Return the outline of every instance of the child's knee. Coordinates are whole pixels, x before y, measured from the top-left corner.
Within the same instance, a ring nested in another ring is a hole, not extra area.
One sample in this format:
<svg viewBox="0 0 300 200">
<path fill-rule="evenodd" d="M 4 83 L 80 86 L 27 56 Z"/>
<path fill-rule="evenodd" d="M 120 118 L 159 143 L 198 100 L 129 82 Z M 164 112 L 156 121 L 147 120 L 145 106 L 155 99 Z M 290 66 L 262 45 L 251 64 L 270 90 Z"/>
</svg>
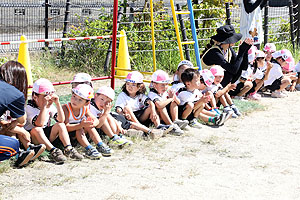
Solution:
<svg viewBox="0 0 300 200">
<path fill-rule="evenodd" d="M 249 89 L 253 87 L 253 83 L 249 81 L 246 81 L 244 85 L 245 88 Z"/>
<path fill-rule="evenodd" d="M 194 104 L 192 102 L 188 102 L 186 105 L 186 109 L 188 109 L 192 110 L 194 108 Z"/>
<path fill-rule="evenodd" d="M 44 134 L 43 128 L 41 127 L 34 127 L 30 132 L 31 135 L 34 136 L 38 136 L 42 134 Z"/>
</svg>

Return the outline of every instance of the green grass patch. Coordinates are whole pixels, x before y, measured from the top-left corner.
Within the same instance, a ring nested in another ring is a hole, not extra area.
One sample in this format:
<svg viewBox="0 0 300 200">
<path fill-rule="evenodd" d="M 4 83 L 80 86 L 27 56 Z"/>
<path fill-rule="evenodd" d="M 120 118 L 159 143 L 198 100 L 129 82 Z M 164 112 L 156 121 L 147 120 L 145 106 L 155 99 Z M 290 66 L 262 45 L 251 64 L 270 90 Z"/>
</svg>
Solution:
<svg viewBox="0 0 300 200">
<path fill-rule="evenodd" d="M 237 100 L 233 99 L 234 103 L 238 108 L 240 112 L 244 114 L 247 113 L 248 113 L 259 110 L 264 110 L 265 108 L 266 107 L 262 105 L 258 102 L 254 101 L 245 101 Z"/>
<path fill-rule="evenodd" d="M 3 173 L 4 173 L 10 170 L 12 165 L 13 160 L 4 160 L 6 161 L 2 161 L 0 164 L 0 174 Z"/>
</svg>

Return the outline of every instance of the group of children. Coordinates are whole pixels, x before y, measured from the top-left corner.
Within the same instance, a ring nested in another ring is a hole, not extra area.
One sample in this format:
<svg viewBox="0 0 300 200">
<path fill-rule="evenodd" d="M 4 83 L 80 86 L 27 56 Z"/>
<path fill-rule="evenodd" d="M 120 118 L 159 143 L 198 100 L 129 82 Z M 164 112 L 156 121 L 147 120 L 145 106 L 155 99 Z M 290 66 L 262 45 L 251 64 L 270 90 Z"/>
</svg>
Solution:
<svg viewBox="0 0 300 200">
<path fill-rule="evenodd" d="M 129 72 L 114 104 L 115 92 L 111 87 L 105 86 L 98 88 L 93 88 L 91 76 L 85 73 L 76 74 L 72 82 L 71 98 L 67 104 L 61 105 L 58 97 L 52 84 L 49 80 L 42 78 L 34 82 L 32 90 L 32 96 L 25 107 L 27 118 L 27 123 L 23 127 L 21 124 L 10 130 L 10 133 L 16 135 L 25 149 L 25 154 L 28 158 L 23 163 L 19 163 L 19 167 L 25 165 L 28 161 L 37 158 L 47 148 L 54 162 L 58 164 L 64 163 L 67 159 L 82 160 L 85 156 L 92 159 L 98 159 L 103 156 L 112 156 L 114 147 L 124 147 L 134 144 L 128 137 L 137 136 L 155 139 L 169 134 L 177 136 L 182 136 L 188 127 L 199 128 L 203 126 L 199 119 L 206 123 L 217 126 L 221 126 L 230 118 L 236 118 L 242 115 L 231 98 L 258 100 L 261 98 L 260 91 L 270 91 L 272 97 L 280 98 L 288 96 L 286 90 L 292 91 L 300 90 L 299 72 L 300 64 L 294 65 L 294 60 L 291 53 L 285 49 L 277 51 L 275 45 L 270 43 L 265 45 L 263 52 L 253 47 L 249 50 L 248 55 L 249 65 L 247 70 L 243 71 L 238 81 L 222 86 L 221 82 L 224 77 L 224 68 L 214 64 L 210 69 L 196 70 L 190 61 L 184 60 L 179 63 L 172 82 L 165 71 L 157 70 L 152 75 L 151 82 L 148 88 L 143 82 L 144 77 L 139 71 Z M 7 112 L 1 118 L 1 126 L 12 120 Z M 84 148 L 85 152 L 80 153 L 73 147 L 78 144 Z M 103 138 L 107 138 L 107 142 L 103 142 Z"/>
</svg>

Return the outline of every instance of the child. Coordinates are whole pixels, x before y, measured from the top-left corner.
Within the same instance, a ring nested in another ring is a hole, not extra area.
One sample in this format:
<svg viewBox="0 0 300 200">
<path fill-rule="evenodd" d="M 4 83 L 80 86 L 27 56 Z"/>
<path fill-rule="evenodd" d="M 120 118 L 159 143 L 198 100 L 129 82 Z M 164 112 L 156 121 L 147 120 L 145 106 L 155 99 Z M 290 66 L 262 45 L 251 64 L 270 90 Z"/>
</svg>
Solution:
<svg viewBox="0 0 300 200">
<path fill-rule="evenodd" d="M 289 85 L 291 84 L 291 79 L 288 77 L 284 77 L 282 70 L 282 69 L 285 65 L 290 64 L 293 60 L 292 55 L 289 50 L 285 49 L 279 51 L 277 51 L 272 54 L 273 58 L 275 59 L 272 64 L 274 65 L 270 71 L 268 79 L 264 81 L 264 84 L 265 88 L 271 90 L 272 92 L 271 96 L 275 98 L 283 98 L 287 96 L 288 95 L 284 93 L 285 88 Z"/>
<path fill-rule="evenodd" d="M 178 106 L 180 103 L 180 101 L 173 90 L 168 90 L 169 78 L 168 74 L 162 70 L 158 70 L 152 74 L 152 80 L 150 88 L 150 91 L 148 95 L 155 105 L 156 109 L 158 113 L 159 117 L 165 124 L 173 126 L 173 130 L 169 133 L 179 136 L 183 134 L 184 133 L 181 129 L 185 128 L 188 124 L 189 122 L 186 120 L 179 120 L 178 117 Z"/>
<path fill-rule="evenodd" d="M 232 118 L 236 118 L 239 116 L 241 116 L 241 114 L 238 109 L 233 102 L 229 94 L 228 93 L 230 90 L 235 89 L 236 85 L 231 83 L 230 83 L 223 88 L 223 87 L 221 84 L 222 81 L 224 76 L 224 69 L 218 65 L 214 65 L 210 70 L 214 76 L 214 80 L 213 84 L 209 87 L 209 90 L 213 93 L 215 97 L 217 102 L 220 101 L 220 103 L 224 106 L 223 111 L 229 114 L 230 113 L 232 113 Z"/>
<path fill-rule="evenodd" d="M 159 116 L 157 115 L 154 103 L 145 95 L 146 88 L 143 82 L 143 75 L 137 71 L 133 71 L 128 74 L 126 78 L 126 83 L 122 87 L 122 91 L 117 98 L 115 105 L 116 109 L 116 112 L 125 116 L 129 120 L 136 123 L 141 123 L 144 125 L 149 125 L 152 121 L 157 129 L 164 129 L 165 134 L 169 132 L 172 128 L 168 126 L 161 125 Z M 149 121 L 150 118 L 150 122 Z"/>
<path fill-rule="evenodd" d="M 85 84 L 90 85 L 93 89 L 92 79 L 90 75 L 86 73 L 77 73 L 73 78 L 72 82 L 71 80 L 72 89 L 76 87 L 77 85 L 81 84 Z"/>
<path fill-rule="evenodd" d="M 182 84 L 181 75 L 186 69 L 190 68 L 194 68 L 193 64 L 190 61 L 186 60 L 182 60 L 178 65 L 177 69 L 174 75 L 171 89 L 176 93 L 177 93 L 177 92 L 180 88 L 185 87 L 183 83 Z"/>
<path fill-rule="evenodd" d="M 71 101 L 63 106 L 63 110 L 65 115 L 65 123 L 68 131 L 71 137 L 75 136 L 80 145 L 84 147 L 86 151 L 86 156 L 92 159 L 97 159 L 101 158 L 101 154 L 104 156 L 110 156 L 114 152 L 103 143 L 100 137 L 95 128 L 99 122 L 97 118 L 93 116 L 88 108 L 89 103 L 93 96 L 94 91 L 93 91 L 92 87 L 86 84 L 80 84 L 73 88 L 72 91 Z M 90 137 L 97 146 L 95 149 L 89 142 L 86 136 L 86 131 Z"/>
<path fill-rule="evenodd" d="M 297 73 L 297 77 L 298 77 L 296 81 L 295 89 L 298 91 L 300 91 L 300 60 L 295 67 L 295 71 L 293 71 Z"/>
<path fill-rule="evenodd" d="M 266 55 L 266 62 L 271 62 L 273 57 L 272 58 L 272 54 L 276 51 L 276 46 L 272 43 L 267 43 L 264 47 L 263 51 Z"/>
<path fill-rule="evenodd" d="M 119 133 L 129 135 L 128 130 L 130 128 L 131 135 L 138 134 L 136 131 L 132 134 L 133 130 L 140 130 L 146 134 L 143 136 L 149 136 L 153 139 L 163 136 L 163 131 L 158 129 L 152 129 L 152 130 L 141 124 L 127 120 L 124 116 L 116 113 L 110 113 L 111 108 L 112 106 L 112 102 L 114 99 L 115 94 L 113 89 L 111 87 L 103 86 L 97 90 L 94 100 L 92 98 L 90 109 L 93 115 L 99 117 L 99 124 L 96 128 L 107 129 L 103 132 L 107 132 L 110 134 L 106 134 L 111 138 L 111 142 L 115 142 L 112 140 L 119 137 L 122 141 L 122 138 L 118 136 Z M 102 128 L 103 124 L 107 124 L 106 126 Z M 102 126 L 100 125 L 103 121 Z M 126 143 L 128 141 L 125 139 Z M 119 121 L 116 120 L 121 120 Z"/>
<path fill-rule="evenodd" d="M 45 144 L 47 149 L 50 153 L 56 163 L 60 164 L 65 163 L 66 159 L 61 150 L 53 146 L 52 142 L 54 142 L 58 137 L 64 146 L 64 154 L 73 159 L 80 160 L 84 157 L 78 153 L 75 148 L 72 147 L 70 141 L 66 127 L 64 123 L 65 118 L 63 112 L 61 105 L 59 101 L 59 97 L 55 93 L 54 88 L 52 84 L 49 80 L 41 78 L 34 83 L 33 86 L 32 100 L 29 100 L 27 106 L 26 105 L 27 122 L 24 128 L 29 131 L 32 137 L 32 141 L 36 144 Z M 52 118 L 58 122 L 51 126 L 51 118 Z M 53 104 L 54 103 L 56 104 L 56 109 Z"/>
</svg>

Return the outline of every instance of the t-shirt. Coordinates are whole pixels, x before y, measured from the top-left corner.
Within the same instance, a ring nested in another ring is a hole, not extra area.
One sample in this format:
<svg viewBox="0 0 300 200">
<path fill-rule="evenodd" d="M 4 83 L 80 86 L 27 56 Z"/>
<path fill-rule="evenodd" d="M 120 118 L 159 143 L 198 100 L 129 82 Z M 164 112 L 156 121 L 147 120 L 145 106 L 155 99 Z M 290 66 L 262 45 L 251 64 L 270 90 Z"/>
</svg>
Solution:
<svg viewBox="0 0 300 200">
<path fill-rule="evenodd" d="M 178 92 L 178 97 L 180 100 L 180 104 L 178 105 L 184 105 L 189 102 L 194 102 L 198 101 L 201 97 L 202 96 L 202 92 L 200 90 L 196 89 L 192 91 L 188 91 L 185 87 L 183 88 L 181 88 Z"/>
<path fill-rule="evenodd" d="M 133 98 L 129 96 L 124 92 L 121 92 L 118 96 L 115 105 L 116 109 L 118 107 L 122 109 L 124 109 L 125 106 L 127 106 L 131 107 L 133 112 L 140 110 L 147 106 L 148 106 L 147 101 L 149 98 L 144 94 L 140 94 L 136 96 Z"/>
<path fill-rule="evenodd" d="M 150 90 L 148 94 L 148 97 L 155 103 L 156 101 L 160 101 L 168 99 L 168 95 L 167 91 L 162 94 L 163 95 L 158 94 L 158 93 L 154 88 L 150 88 Z"/>
<path fill-rule="evenodd" d="M 96 104 L 94 100 L 95 99 L 92 99 L 89 105 L 90 112 L 96 117 L 99 118 L 99 114 L 100 115 L 104 113 L 104 110 L 103 109 L 99 109 Z"/>
<path fill-rule="evenodd" d="M 213 83 L 211 86 L 207 87 L 208 91 L 210 91 L 214 94 L 218 93 L 216 92 L 218 91 L 222 89 L 223 89 L 223 87 L 220 83 L 218 84 Z"/>
<path fill-rule="evenodd" d="M 294 71 L 294 72 L 298 72 L 299 74 L 300 70 L 300 60 L 296 65 Z"/>
<path fill-rule="evenodd" d="M 25 98 L 23 93 L 13 86 L 1 80 L 0 81 L 0 116 L 3 115 L 8 109 L 10 112 L 10 116 L 14 118 L 18 118 L 24 115 L 25 113 L 25 107 L 24 109 L 25 103 Z"/>
<path fill-rule="evenodd" d="M 174 81 L 172 84 L 171 90 L 172 89 L 175 93 L 177 95 L 179 94 L 177 93 L 179 90 L 180 89 L 186 86 L 181 82 L 177 81 Z"/>
<path fill-rule="evenodd" d="M 29 100 L 25 108 L 27 116 L 27 120 L 25 125 L 24 128 L 28 131 L 29 131 L 36 126 L 35 123 L 36 120 L 40 112 L 40 110 L 33 100 Z M 42 128 L 49 127 L 51 124 L 51 119 L 52 117 L 55 121 L 57 118 L 57 111 L 56 107 L 52 104 L 47 110 L 48 114 L 48 118 L 43 125 Z"/>
<path fill-rule="evenodd" d="M 283 74 L 281 66 L 277 63 L 273 63 L 273 67 L 271 69 L 269 73 L 269 75 L 268 79 L 264 81 L 264 86 L 272 85 L 273 82 L 277 79 L 278 79 L 283 76 Z"/>
<path fill-rule="evenodd" d="M 253 73 L 254 71 L 254 67 L 252 65 L 248 65 L 248 66 L 247 70 L 243 70 L 241 76 L 242 77 L 249 80 L 253 80 L 252 81 L 256 79 L 263 79 L 264 75 L 264 71 L 263 73 L 262 68 L 257 68 L 255 73 Z"/>
</svg>

